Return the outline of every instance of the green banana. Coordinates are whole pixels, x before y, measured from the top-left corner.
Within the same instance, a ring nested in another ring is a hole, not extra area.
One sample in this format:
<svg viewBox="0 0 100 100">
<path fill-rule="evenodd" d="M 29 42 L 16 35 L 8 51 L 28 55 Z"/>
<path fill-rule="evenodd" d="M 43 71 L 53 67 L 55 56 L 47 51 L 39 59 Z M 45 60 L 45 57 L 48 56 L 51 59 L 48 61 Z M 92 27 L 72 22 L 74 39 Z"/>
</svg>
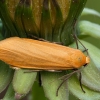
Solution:
<svg viewBox="0 0 100 100">
<path fill-rule="evenodd" d="M 85 35 L 83 36 L 88 35 L 95 38 L 100 39 L 100 25 L 99 25 L 95 23 L 84 20 L 85 21 L 81 21 L 77 24 L 79 25 L 79 29 L 78 29 L 80 33 L 80 35 Z M 86 28 L 87 27 L 89 28 Z"/>
<path fill-rule="evenodd" d="M 1 60 L 0 62 L 0 92 L 1 92 L 7 87 L 13 76 L 13 70 L 9 68 L 9 66 L 3 62 Z"/>
<path fill-rule="evenodd" d="M 55 16 L 55 20 L 53 30 L 53 36 L 52 37 L 54 42 L 61 42 L 61 38 L 60 35 L 61 37 L 62 25 L 64 24 L 63 21 L 63 17 L 60 6 L 56 0 L 52 0 L 53 6 L 54 6 Z"/>
<path fill-rule="evenodd" d="M 91 59 L 90 64 L 85 68 L 84 69 L 82 73 L 83 73 L 83 80 L 82 80 L 84 84 L 85 85 L 94 90 L 99 91 L 100 91 L 100 84 L 99 79 L 100 81 L 100 60 L 99 62 L 100 49 L 84 41 L 81 42 L 86 46 L 89 51 L 89 55 Z"/>
<path fill-rule="evenodd" d="M 73 32 L 73 28 L 74 28 L 78 18 L 83 9 L 85 4 L 87 0 L 71 0 L 69 12 L 65 23 L 63 26 L 63 28 L 61 36 L 61 40 L 64 45 L 68 45 L 74 41 L 72 36 Z"/>
<path fill-rule="evenodd" d="M 21 15 L 23 24 L 26 34 L 28 35 L 26 36 L 32 36 L 35 37 L 33 36 L 39 37 L 39 31 L 37 27 L 35 22 L 34 17 L 32 10 L 33 5 L 32 7 L 32 1 L 30 0 L 22 0 L 25 1 L 20 4 L 23 5 L 23 9 L 22 16 Z"/>
<path fill-rule="evenodd" d="M 100 93 L 100 81 L 99 83 L 100 79 L 100 72 L 94 63 L 92 59 L 90 60 L 90 64 L 88 64 L 84 69 L 83 67 L 82 76 L 82 83 L 89 88 L 95 91 L 99 91 Z"/>
<path fill-rule="evenodd" d="M 41 17 L 40 30 L 40 37 L 50 41 L 52 41 L 52 24 L 50 16 L 49 4 L 49 0 L 44 0 L 43 4 Z"/>
<path fill-rule="evenodd" d="M 11 83 L 10 86 L 9 86 L 5 95 L 2 100 L 16 100 L 15 97 L 15 90 L 14 92 L 13 87 Z"/>
<path fill-rule="evenodd" d="M 61 83 L 62 82 L 59 78 L 66 74 L 65 72 L 56 72 L 58 73 L 50 72 L 42 72 L 41 74 L 42 80 L 42 84 L 46 97 L 50 99 L 51 100 L 68 100 L 69 96 L 69 92 L 68 87 L 65 81 L 65 83 L 63 83 L 63 84 L 59 89 L 59 91 L 57 91 L 57 90 Z"/>
<path fill-rule="evenodd" d="M 45 97 L 44 90 L 43 90 L 43 87 L 39 85 L 38 81 L 34 82 L 34 84 L 32 88 L 32 91 L 30 93 L 28 98 L 30 98 L 29 100 L 49 100 Z M 41 94 L 38 93 L 40 92 Z M 39 97 L 38 94 L 39 94 Z M 31 98 L 30 98 L 31 97 Z"/>
<path fill-rule="evenodd" d="M 36 77 L 37 73 L 38 72 L 29 72 L 28 70 L 22 69 L 18 69 L 17 71 L 16 69 L 13 79 L 13 86 L 14 90 L 16 93 L 16 98 L 20 97 L 18 98 L 20 98 L 26 95 L 30 90 L 31 89 Z"/>
<path fill-rule="evenodd" d="M 24 1 L 20 0 L 19 1 L 16 7 L 14 16 L 15 24 L 16 27 L 18 31 L 20 37 L 27 37 L 27 34 L 26 34 L 24 26 L 22 21 L 23 11 L 24 7 L 23 2 Z"/>
<path fill-rule="evenodd" d="M 73 21 L 77 21 L 77 20 L 79 17 L 81 13 L 82 12 L 85 5 L 87 1 L 88 0 L 79 0 L 79 5 L 78 5 L 76 14 L 74 16 L 74 20 Z M 75 0 L 73 1 L 77 3 L 78 0 L 76 2 Z M 80 10 L 80 8 L 81 8 L 81 9 Z M 73 23 L 74 23 L 75 22 L 73 22 Z"/>
<path fill-rule="evenodd" d="M 2 25 L 3 27 L 2 22 L 0 18 L 0 34 L 1 36 L 2 27 Z"/>
<path fill-rule="evenodd" d="M 9 12 L 7 8 L 7 0 L 0 0 L 0 11 L 2 20 L 4 24 L 5 26 L 6 24 L 6 27 L 10 30 L 11 34 L 11 36 L 18 36 L 18 34 L 13 22 L 10 17 Z"/>
<path fill-rule="evenodd" d="M 80 86 L 79 81 L 76 76 L 73 75 L 69 80 L 68 83 L 69 90 L 71 94 L 75 96 L 74 98 L 77 97 L 78 99 L 79 100 L 99 100 L 100 98 L 100 92 L 94 91 L 83 85 L 84 86 L 82 86 L 85 92 L 85 93 L 81 90 Z M 87 79 L 87 81 L 88 81 L 88 80 Z M 76 99 L 75 98 L 75 100 L 76 100 Z"/>
</svg>

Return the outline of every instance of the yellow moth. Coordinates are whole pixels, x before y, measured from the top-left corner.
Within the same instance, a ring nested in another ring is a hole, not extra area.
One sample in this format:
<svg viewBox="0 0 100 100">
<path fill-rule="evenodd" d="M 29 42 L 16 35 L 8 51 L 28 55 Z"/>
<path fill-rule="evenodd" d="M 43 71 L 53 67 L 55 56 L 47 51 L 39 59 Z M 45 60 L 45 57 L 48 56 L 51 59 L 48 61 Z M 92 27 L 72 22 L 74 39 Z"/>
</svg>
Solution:
<svg viewBox="0 0 100 100">
<path fill-rule="evenodd" d="M 71 48 L 64 46 L 48 42 L 40 41 L 31 39 L 15 37 L 11 37 L 13 38 L 10 38 L 0 41 L 0 60 L 4 61 L 5 62 L 10 65 L 15 66 L 17 68 L 23 68 L 37 70 L 50 70 L 48 71 L 56 70 L 54 71 L 73 69 L 77 69 L 84 65 L 88 64 L 89 62 L 89 58 L 80 51 L 81 50 Z"/>
</svg>

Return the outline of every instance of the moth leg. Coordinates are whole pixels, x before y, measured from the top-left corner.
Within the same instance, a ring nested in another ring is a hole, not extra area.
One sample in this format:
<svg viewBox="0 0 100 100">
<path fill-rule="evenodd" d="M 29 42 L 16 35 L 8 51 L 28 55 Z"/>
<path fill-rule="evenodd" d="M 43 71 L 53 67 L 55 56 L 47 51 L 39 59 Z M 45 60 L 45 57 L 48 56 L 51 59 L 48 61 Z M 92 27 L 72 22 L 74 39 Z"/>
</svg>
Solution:
<svg viewBox="0 0 100 100">
<path fill-rule="evenodd" d="M 38 75 L 39 86 L 42 86 L 41 74 L 41 72 L 39 72 Z"/>
<path fill-rule="evenodd" d="M 81 71 L 81 69 L 77 69 L 72 72 L 63 76 L 58 79 L 63 80 L 68 77 L 72 75 Z"/>
<path fill-rule="evenodd" d="M 58 96 L 58 93 L 60 88 L 67 79 L 65 79 L 65 81 L 64 79 L 58 87 L 56 92 L 56 96 Z"/>
<path fill-rule="evenodd" d="M 46 71 L 53 72 L 63 72 L 60 70 L 48 70 Z"/>
<path fill-rule="evenodd" d="M 50 41 L 44 40 L 46 39 L 40 38 L 39 37 L 32 35 L 34 34 L 28 34 L 29 38 L 31 38 L 37 40 L 48 42 Z"/>
<path fill-rule="evenodd" d="M 87 52 L 89 50 L 87 49 L 86 49 L 81 52 Z"/>
<path fill-rule="evenodd" d="M 28 38 L 30 38 L 38 40 L 39 38 L 38 37 L 33 35 L 33 34 L 28 33 Z"/>
<path fill-rule="evenodd" d="M 31 34 L 28 34 L 30 37 L 36 40 L 40 40 L 41 41 L 53 43 L 61 45 L 63 45 L 63 43 L 59 42 L 51 42 L 42 38 L 37 37 Z"/>
<path fill-rule="evenodd" d="M 81 78 L 82 80 L 82 75 L 80 71 L 79 75 L 80 73 L 79 78 L 80 86 L 83 92 L 85 93 L 85 92 L 82 86 L 82 82 Z"/>
<path fill-rule="evenodd" d="M 42 70 L 27 70 L 23 73 L 27 73 L 38 72 Z"/>
<path fill-rule="evenodd" d="M 79 49 L 77 38 L 76 34 L 75 33 L 73 34 L 72 35 L 76 43 L 77 49 Z"/>
<path fill-rule="evenodd" d="M 60 88 L 63 84 L 65 82 L 74 74 L 81 71 L 81 69 L 77 69 L 79 70 L 76 70 L 70 73 L 59 78 L 61 80 L 63 80 L 59 86 L 58 87 L 56 92 L 56 96 L 58 96 L 58 92 Z M 81 84 L 81 86 L 82 86 L 82 85 Z"/>
<path fill-rule="evenodd" d="M 61 45 L 63 45 L 63 43 L 59 42 L 53 42 L 46 40 L 42 38 L 37 37 L 31 34 L 27 34 L 30 35 L 28 36 L 36 40 L 47 42 L 53 43 Z"/>
</svg>

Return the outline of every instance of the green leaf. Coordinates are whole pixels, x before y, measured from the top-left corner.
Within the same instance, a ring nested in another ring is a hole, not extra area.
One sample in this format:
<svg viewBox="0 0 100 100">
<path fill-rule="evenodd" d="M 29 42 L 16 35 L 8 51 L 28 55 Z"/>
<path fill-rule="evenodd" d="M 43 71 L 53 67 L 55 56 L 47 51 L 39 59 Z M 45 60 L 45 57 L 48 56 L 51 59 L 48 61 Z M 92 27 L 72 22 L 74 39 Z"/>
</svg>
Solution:
<svg viewBox="0 0 100 100">
<path fill-rule="evenodd" d="M 100 13 L 93 9 L 85 8 L 84 9 L 81 15 L 81 16 L 88 15 L 94 15 L 100 17 Z"/>
<path fill-rule="evenodd" d="M 79 22 L 79 26 L 80 34 L 83 35 L 88 35 L 95 38 L 100 38 L 100 25 L 87 21 L 81 21 Z"/>
</svg>

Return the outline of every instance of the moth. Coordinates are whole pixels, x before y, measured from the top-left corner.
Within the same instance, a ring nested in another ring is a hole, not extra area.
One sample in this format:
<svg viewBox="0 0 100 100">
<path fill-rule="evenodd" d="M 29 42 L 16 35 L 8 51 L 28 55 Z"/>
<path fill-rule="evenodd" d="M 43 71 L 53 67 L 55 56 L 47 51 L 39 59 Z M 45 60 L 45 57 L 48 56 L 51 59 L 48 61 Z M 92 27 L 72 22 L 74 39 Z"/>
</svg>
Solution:
<svg viewBox="0 0 100 100">
<path fill-rule="evenodd" d="M 5 62 L 15 68 L 23 68 L 37 70 L 55 71 L 65 70 L 72 69 L 77 69 L 84 65 L 88 64 L 89 62 L 89 57 L 88 57 L 81 51 L 77 49 L 75 49 L 68 47 L 60 45 L 53 43 L 41 41 L 26 38 L 12 37 L 4 40 L 0 41 L 0 60 L 4 61 Z"/>
<path fill-rule="evenodd" d="M 75 49 L 65 46 L 60 45 L 53 43 L 42 41 L 30 39 L 26 38 L 13 37 L 0 41 L 0 60 L 1 60 L 10 65 L 11 65 L 11 67 L 15 69 L 22 68 L 28 69 L 36 71 L 51 71 L 55 72 L 60 71 L 72 69 L 76 70 L 68 75 L 65 75 L 60 78 L 62 80 L 63 80 L 61 84 L 59 86 L 57 90 L 56 95 L 58 95 L 58 91 L 62 84 L 73 74 L 79 71 L 74 69 L 79 69 L 83 66 L 84 66 L 90 62 L 89 57 L 88 57 L 81 51 L 77 49 Z M 81 73 L 80 76 L 80 85 L 83 92 L 85 92 L 84 91 L 81 84 Z"/>
</svg>

